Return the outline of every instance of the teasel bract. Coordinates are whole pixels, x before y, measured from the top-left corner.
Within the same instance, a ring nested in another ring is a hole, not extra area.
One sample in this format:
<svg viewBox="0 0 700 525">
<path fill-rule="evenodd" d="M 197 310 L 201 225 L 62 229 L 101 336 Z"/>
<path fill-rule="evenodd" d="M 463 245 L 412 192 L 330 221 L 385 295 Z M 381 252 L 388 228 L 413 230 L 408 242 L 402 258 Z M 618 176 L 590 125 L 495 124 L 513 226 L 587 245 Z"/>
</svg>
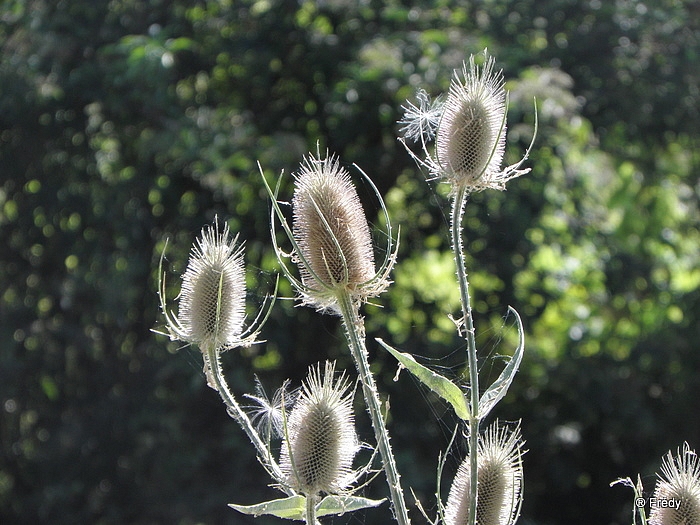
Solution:
<svg viewBox="0 0 700 525">
<path fill-rule="evenodd" d="M 531 169 L 518 169 L 528 156 L 532 144 L 519 162 L 502 169 L 506 140 L 506 115 L 508 98 L 502 70 L 495 71 L 495 59 L 484 49 L 484 63 L 478 66 L 473 54 L 460 71 L 455 70 L 446 99 L 431 103 L 424 89 L 418 92 L 418 105 L 408 103 L 404 108 L 405 112 L 401 130 L 408 139 L 421 141 L 425 158 L 421 160 L 407 148 L 409 152 L 420 164 L 428 169 L 432 177 L 443 180 L 451 185 L 453 194 L 463 191 L 470 193 L 487 189 L 503 190 L 509 180 L 529 172 Z M 432 155 L 425 144 L 435 137 L 435 151 Z"/>
<path fill-rule="evenodd" d="M 513 431 L 495 421 L 479 438 L 477 455 L 478 459 L 478 489 L 476 522 L 480 525 L 509 525 L 515 523 L 519 515 L 522 502 L 522 494 L 523 472 L 522 467 L 523 443 L 518 425 Z M 470 456 L 461 463 L 451 487 L 444 515 L 445 525 L 466 525 L 468 521 L 471 493 Z"/>
<path fill-rule="evenodd" d="M 227 223 L 221 231 L 216 217 L 213 224 L 205 226 L 192 248 L 186 269 L 183 275 L 177 315 L 168 310 L 165 301 L 165 281 L 162 270 L 162 256 L 159 271 L 159 298 L 166 321 L 167 335 L 172 339 L 197 345 L 204 352 L 210 347 L 219 351 L 254 343 L 261 324 L 262 310 L 255 322 L 248 328 L 244 328 L 246 299 L 244 248 L 237 235 L 231 240 Z"/>
<path fill-rule="evenodd" d="M 322 493 L 335 494 L 343 492 L 356 478 L 351 464 L 359 448 L 354 426 L 354 417 L 352 405 L 354 392 L 345 374 L 335 378 L 335 364 L 327 361 L 322 372 L 320 364 L 310 369 L 309 374 L 292 409 L 286 418 L 286 425 L 281 452 L 280 465 L 289 487 L 307 496 L 314 497 Z"/>
<path fill-rule="evenodd" d="M 397 247 L 394 247 L 388 213 L 376 187 L 366 175 L 362 173 L 375 192 L 381 204 L 388 228 L 386 256 L 379 269 L 375 269 L 373 244 L 368 223 L 358 195 L 349 173 L 335 156 L 327 156 L 323 159 L 310 155 L 304 159 L 298 172 L 294 174 L 295 187 L 292 203 L 293 221 L 290 229 L 274 201 L 275 209 L 295 249 L 291 259 L 298 265 L 300 279 L 294 278 L 283 263 L 283 270 L 301 296 L 302 304 L 313 306 L 319 310 L 339 313 L 338 304 L 342 297 L 349 296 L 353 303 L 358 305 L 383 292 L 390 283 L 388 276 L 395 262 Z M 273 242 L 275 237 L 273 220 Z M 283 252 L 277 247 L 278 255 Z"/>
<path fill-rule="evenodd" d="M 700 525 L 700 462 L 697 455 L 686 443 L 674 458 L 670 450 L 663 460 L 660 474 L 654 491 L 648 523 L 652 525 Z"/>
</svg>

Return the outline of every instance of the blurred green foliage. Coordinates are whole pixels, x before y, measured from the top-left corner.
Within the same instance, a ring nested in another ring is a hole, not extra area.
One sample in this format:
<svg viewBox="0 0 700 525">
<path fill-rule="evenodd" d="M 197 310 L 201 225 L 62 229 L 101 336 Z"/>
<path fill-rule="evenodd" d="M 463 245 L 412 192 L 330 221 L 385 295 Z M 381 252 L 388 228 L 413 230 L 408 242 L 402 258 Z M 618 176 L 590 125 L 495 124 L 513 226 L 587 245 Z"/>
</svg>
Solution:
<svg viewBox="0 0 700 525">
<path fill-rule="evenodd" d="M 453 67 L 488 46 L 510 81 L 510 159 L 517 160 L 533 131 L 532 101 L 535 96 L 541 126 L 527 176 L 512 182 L 506 192 L 475 195 L 466 210 L 466 241 L 484 380 L 499 375 L 499 353 L 510 353 L 515 333 L 506 305 L 514 305 L 525 318 L 527 350 L 521 372 L 495 416 L 520 419 L 527 443 L 524 524 L 628 523 L 632 495 L 607 483 L 641 471 L 649 489 L 662 454 L 685 440 L 700 448 L 697 413 L 700 324 L 699 107 L 700 12 L 696 1 L 484 0 L 467 4 L 450 1 L 246 0 L 153 1 L 129 0 L 7 0 L 0 4 L 0 319 L 0 522 L 14 524 L 253 523 L 225 506 L 230 502 L 250 504 L 275 495 L 244 437 L 204 382 L 199 355 L 149 331 L 161 323 L 155 291 L 157 261 L 166 245 L 167 272 L 182 273 L 194 235 L 217 214 L 246 239 L 251 309 L 273 288 L 276 263 L 269 244 L 269 213 L 256 162 L 271 176 L 294 171 L 306 151 L 327 148 L 363 168 L 379 186 L 401 231 L 401 253 L 391 290 L 366 310 L 368 335 L 382 337 L 434 367 L 458 376 L 465 366 L 464 350 L 447 315 L 459 309 L 448 247 L 445 189 L 425 179 L 395 138 L 402 105 L 420 86 L 435 95 L 447 89 Z M 297 383 L 310 363 L 330 357 L 350 367 L 336 320 L 280 300 L 263 334 L 268 343 L 224 356 L 235 394 L 253 391 L 255 373 L 270 391 L 288 377 Z M 371 344 L 372 360 L 391 405 L 390 426 L 404 480 L 428 508 L 434 508 L 435 465 L 457 421 L 447 408 L 404 374 L 394 383 L 395 361 Z M 371 218 L 381 227 L 371 190 L 358 183 Z M 362 523 L 386 523 L 387 507 L 365 513 Z M 369 497 L 384 495 L 380 482 L 366 489 Z M 457 447 L 447 469 L 455 469 L 464 448 Z M 358 417 L 363 439 L 369 439 L 368 422 Z"/>
</svg>

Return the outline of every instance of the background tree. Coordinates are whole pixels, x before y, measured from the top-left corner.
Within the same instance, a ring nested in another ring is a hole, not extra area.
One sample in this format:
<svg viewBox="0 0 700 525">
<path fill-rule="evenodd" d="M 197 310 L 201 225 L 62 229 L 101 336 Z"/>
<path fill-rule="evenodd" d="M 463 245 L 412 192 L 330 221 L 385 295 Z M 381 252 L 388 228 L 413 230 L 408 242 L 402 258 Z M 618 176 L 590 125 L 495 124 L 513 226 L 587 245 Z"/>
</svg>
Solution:
<svg viewBox="0 0 700 525">
<path fill-rule="evenodd" d="M 317 142 L 366 170 L 380 188 L 403 235 L 393 286 L 382 300 L 384 308 L 367 307 L 368 334 L 384 338 L 457 375 L 464 365 L 459 341 L 445 312 L 459 308 L 444 214 L 444 188 L 427 182 L 395 139 L 401 104 L 420 86 L 435 94 L 446 90 L 453 67 L 487 46 L 511 82 L 511 137 L 526 145 L 532 132 L 531 97 L 537 97 L 541 131 L 530 161 L 534 173 L 513 183 L 505 194 L 477 196 L 467 211 L 467 248 L 482 348 L 505 352 L 514 329 L 504 316 L 508 303 L 518 307 L 527 323 L 527 351 L 521 372 L 497 417 L 521 418 L 526 442 L 523 523 L 628 523 L 630 494 L 607 485 L 619 476 L 654 472 L 663 453 L 686 440 L 696 447 L 700 434 L 696 418 L 700 271 L 698 86 L 699 14 L 696 1 L 599 2 L 483 0 L 464 7 L 452 2 L 378 2 L 252 0 L 183 2 L 7 0 L 0 5 L 0 334 L 0 521 L 12 523 L 246 523 L 224 504 L 254 502 L 268 495 L 264 475 L 244 437 L 206 386 L 196 354 L 149 332 L 159 321 L 154 269 L 167 237 L 167 268 L 180 274 L 194 235 L 217 213 L 246 239 L 251 303 L 261 300 L 274 284 L 275 260 L 269 246 L 268 210 L 255 162 L 272 172 L 290 172 Z M 270 391 L 288 377 L 299 383 L 310 363 L 330 357 L 349 368 L 337 322 L 281 300 L 263 334 L 269 343 L 226 356 L 230 385 L 239 393 L 254 391 L 254 372 Z M 445 448 L 455 422 L 448 409 L 404 375 L 394 384 L 395 362 L 374 347 L 371 355 L 391 401 L 391 428 L 400 471 L 427 507 L 431 506 L 437 451 Z M 369 188 L 359 188 L 367 210 L 376 210 Z M 364 523 L 384 523 L 387 515 L 368 511 Z M 446 468 L 456 470 L 464 451 L 457 450 Z M 368 423 L 358 416 L 360 432 L 369 437 Z M 372 485 L 367 495 L 381 496 L 382 487 Z"/>
</svg>

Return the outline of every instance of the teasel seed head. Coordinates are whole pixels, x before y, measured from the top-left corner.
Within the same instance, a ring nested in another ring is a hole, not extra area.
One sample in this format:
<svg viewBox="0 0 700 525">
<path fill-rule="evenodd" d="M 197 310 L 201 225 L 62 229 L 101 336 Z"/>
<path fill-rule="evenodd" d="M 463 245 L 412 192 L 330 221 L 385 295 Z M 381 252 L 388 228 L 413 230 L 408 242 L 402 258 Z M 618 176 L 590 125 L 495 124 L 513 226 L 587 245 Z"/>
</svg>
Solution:
<svg viewBox="0 0 700 525">
<path fill-rule="evenodd" d="M 177 315 L 169 311 L 165 304 L 165 284 L 162 271 L 162 256 L 161 260 L 159 292 L 161 307 L 166 319 L 167 335 L 173 340 L 178 340 L 198 345 L 202 350 L 212 347 L 218 351 L 240 346 L 247 346 L 255 342 L 260 316 L 256 320 L 256 326 L 244 330 L 246 289 L 243 245 L 237 242 L 238 237 L 230 238 L 227 223 L 221 231 L 217 217 L 213 224 L 205 226 L 192 247 L 186 270 L 183 275 Z"/>
<path fill-rule="evenodd" d="M 405 138 L 412 140 L 421 139 L 425 160 L 419 159 L 407 146 L 407 151 L 436 178 L 441 179 L 451 184 L 453 194 L 460 191 L 473 192 L 489 189 L 503 190 L 509 180 L 529 172 L 529 169 L 519 169 L 520 165 L 527 159 L 532 143 L 522 159 L 517 163 L 502 169 L 506 140 L 506 127 L 507 95 L 502 70 L 495 71 L 495 59 L 484 49 L 484 64 L 478 65 L 473 54 L 463 65 L 461 72 L 455 70 L 446 99 L 428 107 L 426 94 L 420 90 L 417 96 L 419 105 L 408 103 L 405 107 L 404 117 L 400 122 Z M 435 135 L 435 150 L 434 157 L 428 150 L 426 144 Z M 535 135 L 537 128 L 537 120 L 535 120 Z"/>
<path fill-rule="evenodd" d="M 682 450 L 674 457 L 670 451 L 664 458 L 653 496 L 657 501 L 664 500 L 676 503 L 676 505 L 663 506 L 659 504 L 652 506 L 648 522 L 651 525 L 700 525 L 700 462 L 696 453 L 685 443 Z"/>
<path fill-rule="evenodd" d="M 311 272 L 330 288 L 338 286 L 355 288 L 374 277 L 374 259 L 369 227 L 358 196 L 347 171 L 342 168 L 337 158 L 332 157 L 322 161 L 311 158 L 306 159 L 296 177 L 296 187 L 292 203 L 293 209 L 293 231 L 298 244 L 310 267 L 301 267 L 302 282 L 308 286 L 315 286 Z"/>
<path fill-rule="evenodd" d="M 323 373 L 320 365 L 312 367 L 292 410 L 287 417 L 285 437 L 282 445 L 280 466 L 289 486 L 299 492 L 308 496 L 313 496 L 323 493 L 335 494 L 341 492 L 349 486 L 355 478 L 352 468 L 353 459 L 359 448 L 354 426 L 354 417 L 352 405 L 353 393 L 348 379 L 343 375 L 338 378 L 334 378 L 335 364 L 327 361 Z"/>
<path fill-rule="evenodd" d="M 497 420 L 479 437 L 477 457 L 478 467 L 477 522 L 480 525 L 509 525 L 515 523 L 519 515 L 522 499 L 522 483 L 523 475 L 522 466 L 523 444 L 520 434 L 519 426 L 512 431 L 505 427 L 500 427 Z M 461 464 L 451 487 L 445 511 L 445 525 L 467 525 L 470 502 L 470 460 L 469 455 Z"/>
<path fill-rule="evenodd" d="M 437 159 L 446 177 L 456 185 L 480 186 L 482 177 L 488 178 L 490 174 L 499 172 L 505 149 L 506 126 L 505 119 L 505 91 L 502 71 L 494 71 L 495 59 L 487 55 L 485 63 L 480 67 L 475 64 L 474 57 L 470 58 L 469 67 L 464 63 L 461 77 L 456 73 L 451 83 L 440 124 L 437 131 L 436 144 Z"/>
<path fill-rule="evenodd" d="M 294 283 L 301 295 L 303 304 L 313 305 L 320 310 L 336 310 L 339 294 L 348 294 L 357 304 L 381 293 L 389 284 L 388 275 L 395 261 L 396 252 L 391 250 L 391 238 L 388 245 L 388 257 L 378 272 L 375 267 L 372 240 L 367 220 L 358 195 L 347 170 L 342 167 L 337 157 L 329 156 L 324 159 L 308 156 L 302 163 L 300 170 L 295 175 L 295 189 L 292 201 L 293 219 L 291 234 L 295 248 L 294 261 L 298 264 L 301 281 Z"/>
</svg>

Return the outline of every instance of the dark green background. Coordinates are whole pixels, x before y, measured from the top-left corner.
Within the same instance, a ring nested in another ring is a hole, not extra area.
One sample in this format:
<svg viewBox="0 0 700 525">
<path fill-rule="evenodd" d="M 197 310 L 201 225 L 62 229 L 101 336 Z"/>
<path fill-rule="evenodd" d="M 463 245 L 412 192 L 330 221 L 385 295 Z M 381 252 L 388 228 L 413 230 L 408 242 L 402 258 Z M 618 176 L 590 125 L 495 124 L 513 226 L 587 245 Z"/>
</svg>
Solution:
<svg viewBox="0 0 700 525">
<path fill-rule="evenodd" d="M 521 422 L 527 446 L 522 524 L 631 523 L 632 491 L 607 485 L 617 477 L 640 474 L 651 491 L 662 454 L 686 441 L 698 448 L 700 231 L 698 221 L 700 8 L 696 0 L 617 1 L 547 0 L 455 2 L 236 0 L 201 1 L 73 0 L 3 0 L 0 9 L 0 522 L 11 524 L 152 524 L 279 523 L 242 517 L 225 504 L 251 504 L 276 496 L 244 435 L 204 380 L 199 353 L 149 331 L 163 326 L 156 295 L 157 263 L 165 243 L 171 298 L 175 296 L 191 242 L 216 213 L 246 240 L 251 311 L 273 287 L 277 265 L 269 244 L 269 209 L 255 163 L 259 160 L 269 176 L 293 172 L 306 152 L 325 148 L 362 167 L 378 185 L 401 232 L 401 251 L 391 290 L 365 309 L 371 355 L 383 395 L 390 395 L 390 428 L 403 480 L 433 514 L 437 455 L 445 448 L 457 420 L 448 408 L 404 374 L 393 383 L 396 363 L 372 341 L 379 336 L 453 377 L 464 371 L 464 348 L 446 314 L 457 312 L 459 303 L 447 237 L 447 188 L 428 182 L 396 139 L 400 107 L 421 86 L 434 95 L 447 89 L 453 68 L 487 46 L 505 72 L 510 98 L 508 163 L 516 162 L 531 138 L 535 96 L 541 125 L 527 176 L 509 183 L 508 191 L 479 193 L 468 205 L 465 230 L 484 385 L 499 375 L 499 353 L 511 353 L 516 335 L 506 305 L 516 306 L 525 320 L 527 349 L 520 374 L 493 416 Z M 288 376 L 297 386 L 311 363 L 331 357 L 350 367 L 338 320 L 280 300 L 261 336 L 269 342 L 223 356 L 235 394 L 253 391 L 255 373 L 270 392 Z M 387 524 L 390 512 L 384 507 L 323 523 Z M 371 222 L 381 225 L 370 189 L 357 180 Z M 446 465 L 445 489 L 465 449 L 461 442 Z M 357 405 L 360 437 L 372 440 L 366 416 Z M 379 479 L 361 493 L 380 498 L 387 492 Z M 282 184 L 284 199 L 292 194 L 288 176 Z"/>
</svg>

